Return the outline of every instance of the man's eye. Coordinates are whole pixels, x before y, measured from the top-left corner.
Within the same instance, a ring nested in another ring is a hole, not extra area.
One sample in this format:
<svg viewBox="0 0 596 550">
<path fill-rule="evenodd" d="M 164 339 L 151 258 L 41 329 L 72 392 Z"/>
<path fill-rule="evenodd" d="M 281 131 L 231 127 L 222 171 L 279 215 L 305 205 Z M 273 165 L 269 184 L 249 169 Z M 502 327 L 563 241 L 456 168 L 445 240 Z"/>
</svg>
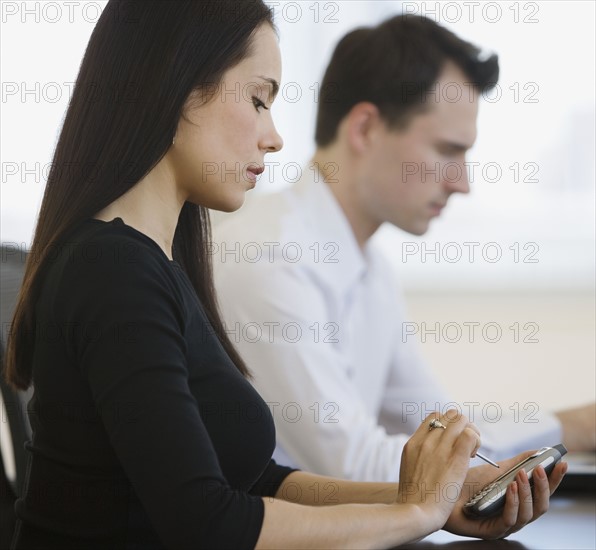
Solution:
<svg viewBox="0 0 596 550">
<path fill-rule="evenodd" d="M 257 112 L 260 107 L 266 108 L 264 109 L 268 110 L 268 106 L 267 108 L 265 105 L 258 97 L 254 96 L 253 97 L 253 103 L 255 107 L 257 110 Z"/>
<path fill-rule="evenodd" d="M 452 149 L 439 149 L 439 154 L 440 154 L 445 157 L 452 158 L 456 157 L 456 156 L 461 153 Z"/>
</svg>

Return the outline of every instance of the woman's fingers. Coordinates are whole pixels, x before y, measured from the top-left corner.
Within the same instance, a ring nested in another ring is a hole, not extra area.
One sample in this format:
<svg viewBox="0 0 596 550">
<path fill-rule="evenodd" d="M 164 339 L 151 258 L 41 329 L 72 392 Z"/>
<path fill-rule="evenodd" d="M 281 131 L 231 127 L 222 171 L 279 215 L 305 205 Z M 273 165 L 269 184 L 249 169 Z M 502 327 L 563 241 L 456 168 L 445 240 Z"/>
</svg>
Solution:
<svg viewBox="0 0 596 550">
<path fill-rule="evenodd" d="M 478 428 L 468 421 L 466 417 L 461 414 L 455 409 L 451 409 L 442 415 L 437 412 L 429 414 L 412 437 L 413 442 L 422 447 L 428 449 L 432 448 L 446 456 L 451 453 L 452 449 L 456 449 L 459 452 L 466 453 L 466 456 L 473 457 L 481 446 L 480 435 Z M 433 428 L 430 423 L 434 420 L 438 420 L 440 424 Z M 441 424 L 444 428 L 440 427 Z"/>
<path fill-rule="evenodd" d="M 459 460 L 474 456 L 479 448 L 481 443 L 478 429 L 456 410 L 452 409 L 442 415 L 435 413 L 428 415 L 407 443 L 407 449 L 421 456 L 426 455 L 440 456 L 444 461 L 453 456 L 459 456 Z M 461 466 L 457 468 L 459 474 Z"/>
<path fill-rule="evenodd" d="M 480 433 L 478 429 L 474 424 L 470 423 L 468 419 L 454 409 L 448 411 L 442 416 L 440 420 L 446 427 L 442 436 L 445 443 L 452 446 L 456 446 L 463 452 L 467 451 L 467 456 L 471 457 L 475 455 L 481 444 L 480 437 Z"/>
<path fill-rule="evenodd" d="M 516 478 L 518 498 L 519 503 L 517 520 L 513 530 L 516 531 L 520 529 L 532 520 L 534 516 L 534 505 L 532 491 L 528 477 L 525 471 L 523 469 L 518 472 Z M 548 508 L 548 496 L 546 504 Z"/>
<path fill-rule="evenodd" d="M 515 481 L 511 483 L 507 490 L 506 502 L 501 517 L 505 531 L 504 536 L 518 531 L 530 522 L 534 521 L 548 511 L 550 502 L 550 496 L 560 482 L 567 468 L 565 462 L 556 466 L 548 478 L 542 466 L 537 466 L 533 472 L 533 487 L 531 487 L 526 472 L 522 469 L 517 475 Z"/>
<path fill-rule="evenodd" d="M 463 430 L 457 438 L 457 440 L 453 443 L 460 448 L 462 453 L 466 453 L 466 456 L 473 457 L 476 453 L 480 446 L 480 438 L 477 432 L 469 427 L 470 426 L 465 426 Z"/>
<path fill-rule="evenodd" d="M 466 427 L 466 429 L 471 430 L 475 433 L 476 437 L 476 444 L 474 449 L 471 455 L 473 457 L 475 456 L 481 445 L 481 437 L 479 429 L 472 423 L 470 421 Z"/>
<path fill-rule="evenodd" d="M 501 514 L 502 530 L 501 537 L 504 537 L 519 530 L 531 520 L 533 516 L 532 495 L 527 479 L 527 475 L 522 475 L 520 471 L 514 480 L 507 488 L 505 505 Z"/>
<path fill-rule="evenodd" d="M 470 457 L 480 445 L 478 430 L 463 416 L 456 410 L 450 410 L 443 414 L 436 412 L 427 416 L 407 443 L 406 447 L 408 451 L 407 455 L 414 459 L 416 456 L 420 458 L 427 456 L 435 459 L 440 456 L 443 464 L 456 454 L 461 457 Z"/>
<path fill-rule="evenodd" d="M 444 414 L 434 413 L 426 418 L 405 445 L 400 466 L 400 484 L 398 498 L 402 502 L 407 502 L 417 504 L 428 509 L 428 513 L 436 514 L 438 526 L 444 525 L 452 511 L 463 487 L 469 467 L 469 458 L 479 446 L 479 435 L 477 429 L 473 428 L 468 419 L 453 409 Z M 458 488 L 458 495 L 449 494 L 449 498 L 443 496 L 443 490 L 446 486 Z M 434 498 L 429 498 L 428 490 L 433 490 Z M 437 489 L 440 495 L 437 499 Z"/>
<path fill-rule="evenodd" d="M 525 451 L 515 456 L 508 459 L 503 460 L 499 460 L 498 463 L 502 471 L 507 471 L 529 457 L 535 454 L 537 450 L 531 450 L 529 451 Z"/>
<path fill-rule="evenodd" d="M 505 504 L 501 516 L 501 520 L 503 524 L 504 531 L 501 536 L 505 536 L 512 532 L 513 529 L 517 522 L 519 506 L 518 486 L 516 480 L 515 482 L 510 483 L 507 489 Z"/>
<path fill-rule="evenodd" d="M 549 491 L 551 496 L 561 482 L 564 476 L 568 469 L 568 464 L 565 462 L 561 462 L 557 464 L 549 476 L 548 480 L 549 486 Z"/>
<path fill-rule="evenodd" d="M 533 472 L 533 482 L 534 486 L 533 493 L 533 516 L 532 520 L 536 519 L 548 511 L 551 491 L 550 490 L 549 481 L 543 466 L 537 466 Z"/>
</svg>

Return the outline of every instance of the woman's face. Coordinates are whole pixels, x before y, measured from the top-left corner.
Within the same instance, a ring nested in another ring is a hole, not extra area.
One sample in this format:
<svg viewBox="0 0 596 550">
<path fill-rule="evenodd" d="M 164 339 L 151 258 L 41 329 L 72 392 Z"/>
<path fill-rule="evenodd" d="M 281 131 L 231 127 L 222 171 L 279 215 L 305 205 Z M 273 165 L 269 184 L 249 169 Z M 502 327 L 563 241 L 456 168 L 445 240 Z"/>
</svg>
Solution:
<svg viewBox="0 0 596 550">
<path fill-rule="evenodd" d="M 213 97 L 207 104 L 193 108 L 192 101 L 197 96 L 190 96 L 185 116 L 180 119 L 174 145 L 167 151 L 175 176 L 178 192 L 184 200 L 213 209 L 225 211 L 234 211 L 242 206 L 247 191 L 256 185 L 257 174 L 263 169 L 265 153 L 279 151 L 284 143 L 274 127 L 270 108 L 281 77 L 281 58 L 276 35 L 269 24 L 264 24 L 255 31 L 251 55 L 226 72 Z"/>
</svg>

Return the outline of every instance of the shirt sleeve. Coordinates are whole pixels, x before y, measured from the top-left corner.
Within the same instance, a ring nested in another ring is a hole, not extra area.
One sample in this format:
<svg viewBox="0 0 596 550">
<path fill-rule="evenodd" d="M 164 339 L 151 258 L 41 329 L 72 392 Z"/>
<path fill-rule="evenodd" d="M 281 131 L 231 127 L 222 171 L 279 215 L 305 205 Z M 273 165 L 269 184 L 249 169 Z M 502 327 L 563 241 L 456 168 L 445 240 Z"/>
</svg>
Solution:
<svg viewBox="0 0 596 550">
<path fill-rule="evenodd" d="M 385 281 L 387 294 L 395 297 L 394 312 L 399 321 L 398 332 L 395 336 L 395 349 L 380 413 L 380 421 L 390 434 L 412 434 L 429 413 L 436 411 L 444 411 L 453 408 L 465 414 L 479 429 L 482 439 L 482 454 L 494 460 L 505 459 L 527 450 L 553 445 L 561 442 L 562 432 L 560 423 L 554 414 L 546 411 L 535 403 L 529 405 L 525 411 L 516 411 L 503 404 L 495 403 L 490 415 L 483 413 L 483 404 L 470 399 L 458 403 L 438 381 L 433 370 L 422 356 L 419 349 L 418 338 L 410 328 L 401 286 L 394 272 L 387 263 L 383 272 L 392 276 Z M 485 464 L 477 458 L 473 465 Z"/>
<path fill-rule="evenodd" d="M 483 415 L 481 410 L 477 409 L 473 419 L 482 436 L 482 453 L 493 460 L 500 460 L 508 458 L 527 450 L 536 449 L 546 446 L 552 446 L 562 442 L 563 435 L 561 423 L 553 413 L 539 410 L 537 403 L 531 403 L 529 408 L 524 410 L 524 405 L 520 405 L 521 411 L 517 411 L 501 406 L 491 409 L 499 411 L 498 419 Z"/>
<path fill-rule="evenodd" d="M 298 470 L 290 467 L 278 465 L 275 460 L 271 459 L 264 472 L 250 490 L 250 493 L 256 495 L 274 497 L 286 477 L 291 473 Z"/>
<path fill-rule="evenodd" d="M 232 489 L 222 474 L 215 451 L 200 415 L 197 403 L 189 388 L 184 333 L 184 313 L 172 274 L 166 261 L 134 241 L 132 245 L 139 248 L 134 260 L 125 261 L 117 252 L 123 237 L 114 240 L 101 239 L 93 243 L 95 262 L 76 258 L 63 281 L 57 300 L 67 303 L 66 321 L 82 328 L 73 342 L 75 358 L 81 374 L 87 382 L 112 447 L 159 537 L 167 548 L 252 548 L 256 544 L 263 521 L 264 507 L 260 497 Z"/>
<path fill-rule="evenodd" d="M 409 324 L 401 287 L 393 270 L 388 264 L 384 263 L 383 268 L 376 271 L 383 279 L 387 297 L 391 300 L 393 320 L 396 330 L 394 337 L 394 349 L 381 405 L 379 417 L 380 422 L 387 430 L 389 434 L 406 434 L 409 438 L 429 414 L 436 410 L 441 410 L 447 404 L 454 401 L 438 380 L 429 364 L 424 359 L 420 351 L 417 338 Z"/>
</svg>

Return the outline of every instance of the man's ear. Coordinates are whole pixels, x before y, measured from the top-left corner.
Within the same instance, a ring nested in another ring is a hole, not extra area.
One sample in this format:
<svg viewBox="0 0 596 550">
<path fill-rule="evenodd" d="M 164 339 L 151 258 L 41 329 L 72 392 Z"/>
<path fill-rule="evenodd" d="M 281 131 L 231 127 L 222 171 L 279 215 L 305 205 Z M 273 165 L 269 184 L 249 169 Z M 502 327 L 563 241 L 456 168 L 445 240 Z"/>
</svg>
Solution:
<svg viewBox="0 0 596 550">
<path fill-rule="evenodd" d="M 375 134 L 379 131 L 382 121 L 378 107 L 372 103 L 368 102 L 360 102 L 354 106 L 346 116 L 342 124 L 349 147 L 356 154 L 362 153 L 369 149 L 374 141 Z"/>
</svg>

